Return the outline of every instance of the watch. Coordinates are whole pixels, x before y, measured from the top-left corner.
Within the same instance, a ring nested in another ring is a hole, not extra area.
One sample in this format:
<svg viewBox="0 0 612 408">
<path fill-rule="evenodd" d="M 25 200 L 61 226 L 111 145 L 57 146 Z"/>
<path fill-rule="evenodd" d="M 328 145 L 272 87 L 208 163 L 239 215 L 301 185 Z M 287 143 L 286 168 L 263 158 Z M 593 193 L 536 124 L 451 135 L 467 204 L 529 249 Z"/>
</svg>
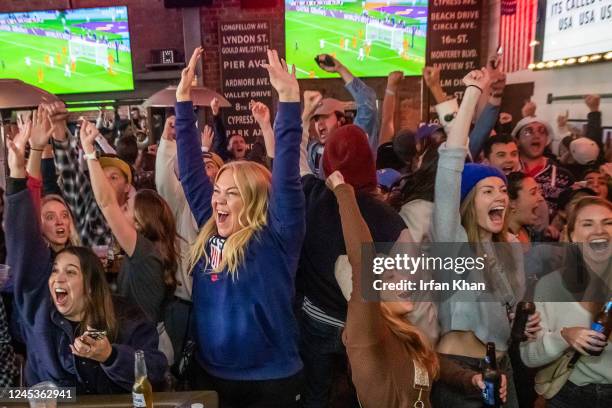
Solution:
<svg viewBox="0 0 612 408">
<path fill-rule="evenodd" d="M 86 153 L 82 156 L 87 160 L 98 160 L 97 152 L 95 150 L 90 153 Z"/>
</svg>

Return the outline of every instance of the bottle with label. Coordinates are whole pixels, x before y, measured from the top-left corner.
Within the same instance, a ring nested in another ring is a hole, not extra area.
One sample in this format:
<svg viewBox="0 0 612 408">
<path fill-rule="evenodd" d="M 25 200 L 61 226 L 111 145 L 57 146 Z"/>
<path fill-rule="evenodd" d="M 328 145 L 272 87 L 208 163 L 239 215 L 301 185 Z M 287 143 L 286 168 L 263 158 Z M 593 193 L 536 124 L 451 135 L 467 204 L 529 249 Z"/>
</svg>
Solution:
<svg viewBox="0 0 612 408">
<path fill-rule="evenodd" d="M 608 339 L 612 331 L 612 299 L 609 300 L 595 317 L 593 322 L 590 329 L 601 333 Z M 595 356 L 600 356 L 603 350 L 596 352 L 588 351 L 590 355 Z"/>
<path fill-rule="evenodd" d="M 501 374 L 497 367 L 495 344 L 490 341 L 487 345 L 487 351 L 485 359 L 485 365 L 483 373 L 483 380 L 485 387 L 482 392 L 483 404 L 484 407 L 501 407 L 500 389 L 501 383 Z"/>
<path fill-rule="evenodd" d="M 612 298 L 602 308 L 595 317 L 591 325 L 591 330 L 604 334 L 605 337 L 608 338 L 612 332 Z M 573 367 L 580 358 L 582 356 L 577 350 L 569 363 L 569 367 Z M 604 350 L 598 351 L 593 351 L 586 349 L 585 351 L 592 356 L 600 356 Z"/>
<path fill-rule="evenodd" d="M 147 374 L 146 364 L 143 350 L 139 350 L 135 352 L 135 381 L 132 392 L 133 400 L 133 407 L 138 408 L 153 408 L 153 398 L 152 387 L 148 379 Z"/>
<path fill-rule="evenodd" d="M 511 336 L 513 341 L 519 343 L 527 340 L 527 337 L 524 332 L 529 316 L 533 315 L 536 311 L 536 307 L 533 298 L 537 280 L 533 278 L 527 279 L 527 288 L 524 300 L 519 302 L 517 305 L 515 313 L 515 317 L 512 328 Z"/>
</svg>

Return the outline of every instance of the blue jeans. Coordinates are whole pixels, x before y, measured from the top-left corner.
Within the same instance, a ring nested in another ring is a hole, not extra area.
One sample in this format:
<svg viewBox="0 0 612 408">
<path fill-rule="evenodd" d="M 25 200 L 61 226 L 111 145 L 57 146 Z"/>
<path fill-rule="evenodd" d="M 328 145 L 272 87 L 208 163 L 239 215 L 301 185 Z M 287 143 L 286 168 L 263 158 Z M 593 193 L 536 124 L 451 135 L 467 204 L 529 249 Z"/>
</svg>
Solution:
<svg viewBox="0 0 612 408">
<path fill-rule="evenodd" d="M 341 337 L 343 329 L 319 322 L 302 313 L 300 321 L 300 352 L 304 365 L 304 371 L 305 383 L 303 395 L 303 408 L 326 408 L 330 406 L 330 393 L 334 379 L 334 369 L 338 360 L 342 361 L 346 367 L 347 361 L 346 353 Z M 358 407 L 356 395 L 352 387 L 349 397 L 343 396 L 342 401 L 342 407 Z M 349 376 L 345 370 L 341 375 Z"/>
<path fill-rule="evenodd" d="M 583 386 L 577 386 L 568 380 L 558 393 L 551 399 L 547 401 L 547 408 L 607 408 L 612 407 L 612 384 L 590 384 Z"/>
</svg>

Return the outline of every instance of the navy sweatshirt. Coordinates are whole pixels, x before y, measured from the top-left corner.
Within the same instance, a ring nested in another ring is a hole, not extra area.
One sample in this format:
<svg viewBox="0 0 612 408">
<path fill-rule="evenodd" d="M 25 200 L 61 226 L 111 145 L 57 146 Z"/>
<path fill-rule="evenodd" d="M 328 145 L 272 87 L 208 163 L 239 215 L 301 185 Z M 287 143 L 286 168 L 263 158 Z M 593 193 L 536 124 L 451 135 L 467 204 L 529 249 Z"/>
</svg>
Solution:
<svg viewBox="0 0 612 408">
<path fill-rule="evenodd" d="M 140 310 L 119 299 L 115 299 L 115 307 L 119 326 L 118 337 L 112 345 L 113 351 L 109 361 L 103 364 L 92 360 L 74 356 L 68 346 L 74 342 L 74 333 L 71 323 L 58 312 L 51 299 L 48 286 L 48 280 L 52 267 L 52 253 L 43 239 L 30 192 L 25 187 L 25 180 L 20 184 L 18 179 L 9 179 L 9 184 L 21 186 L 8 194 L 5 219 L 7 230 L 7 262 L 11 267 L 15 284 L 14 294 L 15 304 L 18 314 L 21 338 L 25 339 L 28 352 L 26 371 L 26 383 L 30 386 L 42 381 L 49 380 L 62 387 L 76 387 L 78 393 L 104 394 L 130 392 L 134 382 L 134 351 L 144 349 L 149 378 L 153 384 L 161 384 L 168 362 L 163 353 L 157 350 L 158 338 L 156 327 L 146 319 Z"/>
<path fill-rule="evenodd" d="M 298 336 L 297 325 L 292 309 L 295 287 L 295 276 L 305 231 L 305 202 L 299 175 L 299 150 L 302 134 L 299 103 L 280 103 L 275 131 L 276 155 L 273 171 L 266 226 L 254 235 L 246 247 L 244 263 L 238 267 L 236 280 L 225 270 L 217 274 L 211 274 L 213 268 L 202 259 L 193 269 L 193 296 L 197 358 L 204 369 L 213 376 L 230 380 L 266 380 L 284 378 L 294 375 L 303 368 L 298 352 Z M 199 146 L 199 135 L 191 102 L 179 102 L 176 106 L 176 132 L 180 180 L 190 207 L 200 228 L 212 217 L 211 201 L 213 187 L 204 171 Z M 208 244 L 205 249 L 210 258 L 211 248 Z"/>
</svg>

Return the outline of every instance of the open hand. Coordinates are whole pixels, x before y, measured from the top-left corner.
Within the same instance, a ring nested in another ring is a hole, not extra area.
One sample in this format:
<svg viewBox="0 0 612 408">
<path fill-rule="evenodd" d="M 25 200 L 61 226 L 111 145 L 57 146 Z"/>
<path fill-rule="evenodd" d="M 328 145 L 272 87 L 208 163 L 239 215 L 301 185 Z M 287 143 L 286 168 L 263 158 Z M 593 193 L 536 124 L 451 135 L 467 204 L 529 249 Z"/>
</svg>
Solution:
<svg viewBox="0 0 612 408">
<path fill-rule="evenodd" d="M 258 123 L 259 124 L 270 124 L 270 111 L 268 107 L 264 103 L 252 100 L 251 100 L 249 105 L 253 116 Z"/>
<path fill-rule="evenodd" d="M 214 138 L 214 134 L 212 129 L 209 125 L 205 125 L 203 130 L 201 133 L 201 147 L 205 147 L 209 150 L 211 149 L 213 142 Z"/>
<path fill-rule="evenodd" d="M 202 47 L 197 47 L 194 51 L 189 62 L 188 66 L 182 71 L 181 75 L 181 79 L 177 87 L 176 92 L 176 98 L 178 102 L 189 101 L 192 99 L 190 94 L 192 86 L 193 81 L 195 77 L 195 72 L 197 64 L 201 57 L 203 51 Z"/>
<path fill-rule="evenodd" d="M 342 174 L 338 171 L 334 171 L 331 175 L 327 177 L 326 182 L 327 187 L 331 190 L 333 191 L 336 187 L 342 184 L 346 184 Z"/>
<path fill-rule="evenodd" d="M 295 66 L 292 66 L 291 72 L 289 72 L 287 64 L 284 60 L 279 58 L 276 50 L 268 49 L 267 52 L 269 63 L 264 65 L 270 76 L 270 81 L 272 85 L 278 93 L 280 102 L 300 102 L 299 85 L 295 73 Z"/>
<path fill-rule="evenodd" d="M 43 105 L 41 103 L 36 110 L 32 112 L 32 119 L 30 140 L 30 144 L 33 149 L 43 150 L 46 147 L 53 132 L 53 126 L 50 115 Z"/>
<path fill-rule="evenodd" d="M 25 178 L 26 174 L 25 147 L 31 132 L 31 121 L 27 121 L 22 125 L 21 129 L 12 140 L 8 140 L 7 146 L 8 148 L 8 164 L 11 177 L 16 178 Z"/>
<path fill-rule="evenodd" d="M 536 111 L 536 104 L 530 101 L 526 101 L 524 105 L 521 110 L 521 113 L 523 117 L 535 117 Z"/>
</svg>

